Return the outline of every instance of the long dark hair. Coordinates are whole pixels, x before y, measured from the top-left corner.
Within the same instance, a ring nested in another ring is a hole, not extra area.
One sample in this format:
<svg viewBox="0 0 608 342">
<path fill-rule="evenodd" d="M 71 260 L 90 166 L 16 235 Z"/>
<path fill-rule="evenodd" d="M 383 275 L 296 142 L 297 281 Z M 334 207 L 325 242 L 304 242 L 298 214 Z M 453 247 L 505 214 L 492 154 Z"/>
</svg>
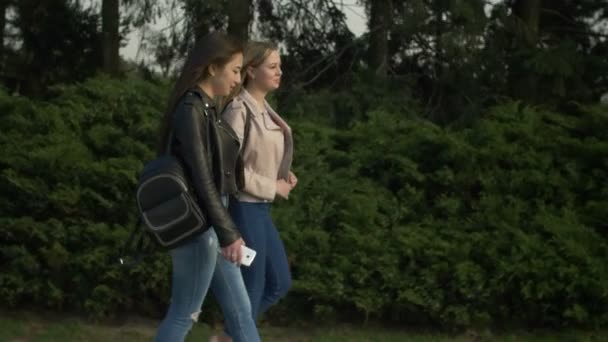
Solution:
<svg viewBox="0 0 608 342">
<path fill-rule="evenodd" d="M 157 148 L 157 153 L 162 153 L 165 151 L 170 130 L 174 111 L 179 101 L 188 90 L 196 86 L 209 76 L 209 66 L 214 65 L 220 68 L 227 64 L 234 55 L 243 52 L 243 46 L 241 42 L 232 37 L 221 32 L 215 31 L 199 39 L 189 53 L 179 77 L 176 82 L 168 101 L 167 107 L 163 119 L 160 131 L 160 137 Z"/>
</svg>

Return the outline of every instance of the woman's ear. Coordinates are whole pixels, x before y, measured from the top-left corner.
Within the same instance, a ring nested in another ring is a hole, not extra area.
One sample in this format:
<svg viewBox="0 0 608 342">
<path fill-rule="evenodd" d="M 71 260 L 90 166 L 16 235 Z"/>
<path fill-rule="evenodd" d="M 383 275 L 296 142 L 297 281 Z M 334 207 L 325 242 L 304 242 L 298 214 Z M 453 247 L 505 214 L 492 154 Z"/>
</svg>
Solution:
<svg viewBox="0 0 608 342">
<path fill-rule="evenodd" d="M 208 66 L 208 74 L 212 77 L 214 77 L 218 71 L 218 69 L 216 65 L 212 64 Z"/>
<path fill-rule="evenodd" d="M 250 79 L 255 79 L 255 76 L 253 66 L 252 68 L 251 66 L 247 68 L 247 77 Z"/>
</svg>

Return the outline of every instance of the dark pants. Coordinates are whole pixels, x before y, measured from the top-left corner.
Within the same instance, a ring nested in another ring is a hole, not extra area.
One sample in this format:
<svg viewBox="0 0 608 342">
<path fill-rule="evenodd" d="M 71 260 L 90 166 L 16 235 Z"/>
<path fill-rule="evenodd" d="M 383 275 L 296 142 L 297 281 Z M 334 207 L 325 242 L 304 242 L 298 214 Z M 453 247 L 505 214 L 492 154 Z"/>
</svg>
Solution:
<svg viewBox="0 0 608 342">
<path fill-rule="evenodd" d="M 241 270 L 251 303 L 253 319 L 256 319 L 270 307 L 287 294 L 292 282 L 287 257 L 284 246 L 270 216 L 270 203 L 256 203 L 240 202 L 234 198 L 230 199 L 229 211 L 236 225 L 240 231 L 247 246 L 253 249 L 257 252 L 255 259 L 250 267 L 242 266 Z"/>
</svg>

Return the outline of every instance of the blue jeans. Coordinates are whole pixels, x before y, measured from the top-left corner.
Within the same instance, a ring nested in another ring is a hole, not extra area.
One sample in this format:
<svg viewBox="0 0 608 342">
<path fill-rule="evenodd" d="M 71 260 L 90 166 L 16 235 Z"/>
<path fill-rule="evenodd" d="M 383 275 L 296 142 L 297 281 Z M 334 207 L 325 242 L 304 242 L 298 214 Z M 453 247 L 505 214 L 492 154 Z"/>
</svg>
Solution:
<svg viewBox="0 0 608 342">
<path fill-rule="evenodd" d="M 275 304 L 286 295 L 292 283 L 287 257 L 284 246 L 270 216 L 270 203 L 256 203 L 240 202 L 231 196 L 229 208 L 230 214 L 240 231 L 247 246 L 255 250 L 257 254 L 251 266 L 241 268 L 242 275 L 251 301 L 252 314 L 255 320 L 270 307 Z M 234 334 L 229 330 L 231 337 Z"/>
<path fill-rule="evenodd" d="M 239 267 L 225 259 L 219 252 L 219 243 L 215 230 L 211 229 L 184 244 L 171 250 L 172 266 L 172 290 L 170 307 L 158 330 L 156 338 L 156 342 L 176 342 L 183 341 L 194 323 L 198 320 L 200 310 L 207 292 L 210 287 L 223 312 L 226 324 L 226 328 L 230 330 L 234 341 L 248 341 L 259 342 L 260 338 L 251 313 L 251 306 Z"/>
</svg>

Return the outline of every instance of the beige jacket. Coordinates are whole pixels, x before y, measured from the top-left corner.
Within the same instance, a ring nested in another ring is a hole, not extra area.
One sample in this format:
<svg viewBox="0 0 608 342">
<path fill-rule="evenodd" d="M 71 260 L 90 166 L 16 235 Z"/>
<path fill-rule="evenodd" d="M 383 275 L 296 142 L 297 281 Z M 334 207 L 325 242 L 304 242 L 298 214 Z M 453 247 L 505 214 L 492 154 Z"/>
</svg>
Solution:
<svg viewBox="0 0 608 342">
<path fill-rule="evenodd" d="M 265 101 L 264 108 L 260 108 L 255 100 L 246 89 L 242 89 L 240 93 L 227 107 L 223 113 L 223 117 L 232 127 L 238 136 L 239 140 L 243 145 L 244 130 L 246 115 L 246 106 L 250 109 L 252 116 L 247 145 L 243 153 L 245 184 L 243 191 L 237 195 L 238 199 L 245 202 L 269 202 L 274 200 L 276 193 L 276 180 L 281 179 L 288 180 L 293 156 L 293 141 L 291 129 L 285 121 Z"/>
</svg>

